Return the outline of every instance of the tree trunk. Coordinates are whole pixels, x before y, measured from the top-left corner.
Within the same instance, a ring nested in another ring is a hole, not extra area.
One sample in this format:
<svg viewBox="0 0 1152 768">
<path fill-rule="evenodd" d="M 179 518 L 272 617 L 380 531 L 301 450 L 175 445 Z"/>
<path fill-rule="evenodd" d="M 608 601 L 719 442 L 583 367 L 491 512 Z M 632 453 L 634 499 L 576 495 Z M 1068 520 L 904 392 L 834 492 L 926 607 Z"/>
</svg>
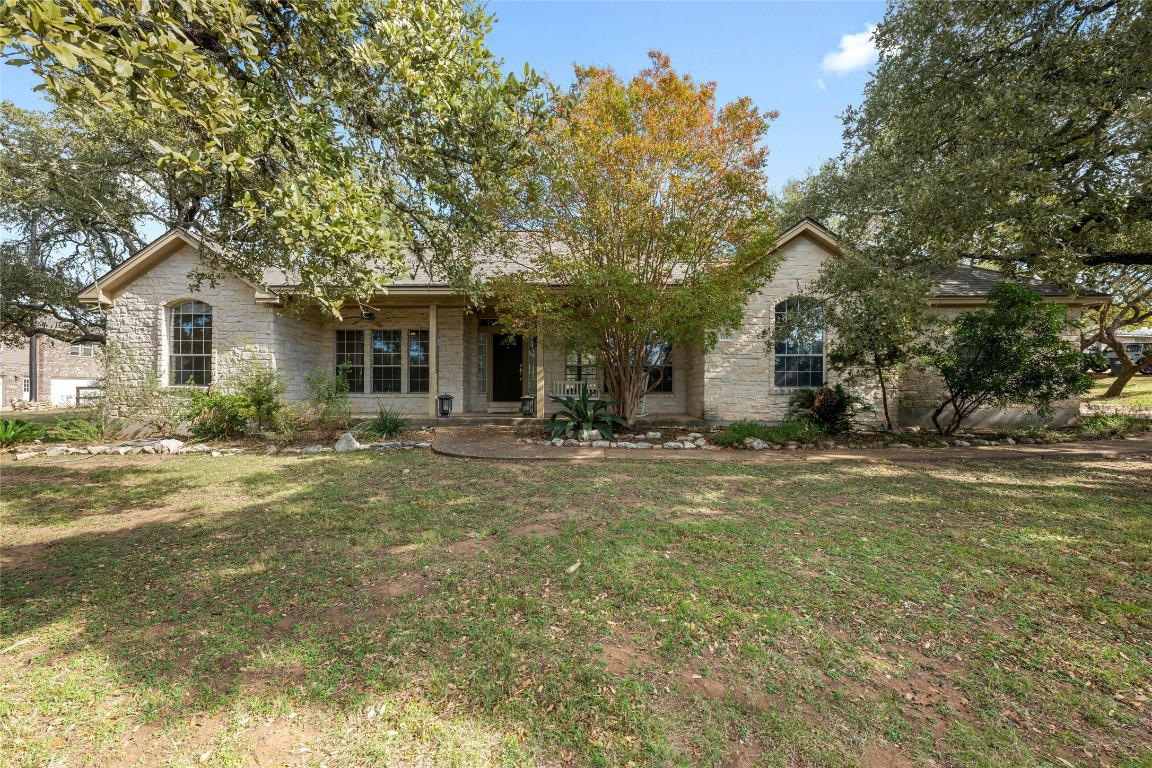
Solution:
<svg viewBox="0 0 1152 768">
<path fill-rule="evenodd" d="M 1104 394 L 1104 398 L 1109 398 L 1118 397 L 1123 391 L 1125 387 L 1138 371 L 1147 366 L 1152 365 L 1152 361 L 1144 360 L 1139 364 L 1134 363 L 1126 355 L 1121 361 L 1124 367 L 1121 373 L 1112 383 Z"/>
<path fill-rule="evenodd" d="M 891 432 L 893 428 L 892 421 L 890 415 L 888 397 L 885 380 L 883 372 L 883 367 L 874 359 L 876 366 L 876 370 L 881 391 L 883 411 L 887 430 Z"/>
</svg>

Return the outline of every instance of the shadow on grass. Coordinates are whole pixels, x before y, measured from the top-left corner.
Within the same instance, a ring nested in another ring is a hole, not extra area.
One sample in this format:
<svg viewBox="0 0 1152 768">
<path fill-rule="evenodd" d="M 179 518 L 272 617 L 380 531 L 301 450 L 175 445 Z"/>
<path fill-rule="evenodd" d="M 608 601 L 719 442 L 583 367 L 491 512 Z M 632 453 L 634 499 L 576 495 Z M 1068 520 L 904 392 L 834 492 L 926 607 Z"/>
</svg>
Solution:
<svg viewBox="0 0 1152 768">
<path fill-rule="evenodd" d="M 673 661 L 719 643 L 786 644 L 797 627 L 864 621 L 873 636 L 931 638 L 969 627 L 959 609 L 1002 588 L 1041 593 L 1057 577 L 1062 599 L 1092 582 L 1117 590 L 1109 599 L 1133 605 L 1148 600 L 1148 584 L 1124 584 L 1125 564 L 1148 558 L 1149 517 L 1133 513 L 1152 477 L 1145 469 L 1122 477 L 1068 466 L 979 466 L 998 480 L 985 483 L 970 467 L 943 477 L 928 469 L 836 463 L 782 467 L 659 465 L 620 480 L 618 466 L 540 467 L 527 477 L 521 468 L 412 455 L 266 460 L 228 480 L 245 495 L 229 508 L 202 515 L 183 497 L 198 484 L 179 464 L 212 474 L 208 458 L 180 459 L 160 470 L 130 465 L 118 469 L 70 470 L 67 482 L 23 485 L 5 496 L 38 509 L 14 514 L 17 526 L 77 520 L 94 510 L 170 505 L 181 517 L 112 531 L 68 534 L 16 554 L 21 566 L 4 573 L 3 634 L 27 636 L 64 620 L 80 628 L 55 654 L 95 647 L 108 656 L 126 685 L 160 692 L 147 715 L 162 722 L 265 694 L 345 708 L 372 694 L 419 690 L 429 701 L 454 701 L 494 723 L 514 723 L 539 745 L 575 750 L 591 761 L 655 760 L 675 743 L 715 742 L 729 724 L 696 725 L 696 736 L 670 733 L 667 716 L 647 705 L 655 691 L 609 676 L 594 643 L 612 632 L 610 621 L 629 624 Z M 542 540 L 502 535 L 540 512 L 579 511 Z M 691 520 L 678 508 L 694 493 L 718 514 Z M 1063 610 L 1091 617 L 1101 597 L 1063 601 Z M 1087 472 L 1080 484 L 1066 482 L 1068 472 Z M 968 580 L 956 572 L 988 572 Z M 1121 636 L 1092 641 L 1123 644 Z M 233 491 L 209 486 L 221 498 Z"/>
</svg>

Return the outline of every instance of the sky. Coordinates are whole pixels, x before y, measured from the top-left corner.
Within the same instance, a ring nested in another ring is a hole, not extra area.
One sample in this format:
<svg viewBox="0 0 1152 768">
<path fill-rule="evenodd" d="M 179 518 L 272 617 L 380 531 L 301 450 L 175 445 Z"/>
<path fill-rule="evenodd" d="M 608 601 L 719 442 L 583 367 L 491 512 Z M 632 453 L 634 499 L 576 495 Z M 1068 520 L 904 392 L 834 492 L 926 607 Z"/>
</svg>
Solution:
<svg viewBox="0 0 1152 768">
<path fill-rule="evenodd" d="M 872 0 L 841 2 L 798 0 L 774 2 L 698 2 L 582 0 L 495 0 L 487 7 L 498 19 L 486 42 L 510 72 L 521 73 L 526 62 L 562 87 L 571 84 L 573 64 L 610 66 L 626 78 L 648 65 L 647 51 L 658 48 L 670 56 L 673 68 L 700 81 L 716 81 L 718 99 L 723 103 L 748 95 L 761 110 L 781 113 L 767 134 L 769 183 L 776 190 L 839 153 L 842 147 L 840 115 L 848 105 L 858 104 L 876 57 L 870 41 L 870 27 L 882 19 L 885 3 Z M 32 88 L 37 82 L 28 69 L 0 66 L 0 97 L 25 108 L 47 108 Z"/>
<path fill-rule="evenodd" d="M 521 72 L 525 61 L 563 87 L 571 84 L 573 64 L 611 66 L 622 76 L 629 77 L 648 65 L 647 52 L 657 48 L 670 56 L 673 68 L 698 80 L 717 82 L 717 99 L 724 103 L 747 95 L 763 111 L 779 111 L 766 139 L 770 152 L 768 170 L 772 187 L 778 191 L 789 179 L 800 178 L 842 149 L 842 124 L 838 116 L 847 106 L 858 104 L 876 58 L 869 29 L 883 18 L 884 2 L 826 2 L 795 0 L 788 2 L 651 2 L 496 0 L 487 7 L 498 19 L 487 41 L 494 54 L 504 59 L 508 71 Z"/>
</svg>

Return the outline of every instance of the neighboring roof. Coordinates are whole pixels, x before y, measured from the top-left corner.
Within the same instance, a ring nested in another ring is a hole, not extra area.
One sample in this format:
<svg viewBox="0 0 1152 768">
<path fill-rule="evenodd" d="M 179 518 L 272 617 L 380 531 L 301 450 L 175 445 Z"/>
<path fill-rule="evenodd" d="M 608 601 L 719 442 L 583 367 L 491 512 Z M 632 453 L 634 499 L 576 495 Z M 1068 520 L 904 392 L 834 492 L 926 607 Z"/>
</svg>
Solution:
<svg viewBox="0 0 1152 768">
<path fill-rule="evenodd" d="M 997 284 L 1009 281 L 1008 277 L 999 271 L 966 265 L 959 265 L 954 268 L 934 276 L 933 298 L 945 299 L 980 298 L 986 297 Z M 1074 297 L 1064 288 L 1058 285 L 1034 280 L 1017 281 L 1031 288 L 1045 298 L 1075 298 L 1087 303 L 1097 303 L 1110 297 L 1105 294 L 1090 292 L 1079 294 Z"/>
</svg>

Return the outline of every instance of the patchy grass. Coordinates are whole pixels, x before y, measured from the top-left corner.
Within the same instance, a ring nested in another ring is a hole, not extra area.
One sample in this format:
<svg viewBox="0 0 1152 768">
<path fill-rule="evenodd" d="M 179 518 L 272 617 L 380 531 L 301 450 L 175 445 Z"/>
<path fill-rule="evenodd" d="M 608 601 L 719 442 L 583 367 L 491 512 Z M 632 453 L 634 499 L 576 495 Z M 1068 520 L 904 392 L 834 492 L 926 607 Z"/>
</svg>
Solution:
<svg viewBox="0 0 1152 768">
<path fill-rule="evenodd" d="M 783 444 L 788 442 L 811 441 L 824 437 L 825 433 L 816 425 L 803 421 L 786 421 L 778 425 L 770 426 L 754 422 L 741 420 L 730 424 L 721 431 L 711 436 L 712 442 L 725 447 L 742 447 L 745 439 L 753 437 L 772 443 Z"/>
<path fill-rule="evenodd" d="M 1086 401 L 1097 401 L 1102 403 L 1140 407 L 1152 407 L 1152 376 L 1144 376 L 1138 374 L 1131 379 L 1120 396 L 1113 398 L 1105 398 L 1104 394 L 1116 378 L 1109 375 L 1097 375 L 1092 390 L 1082 398 Z"/>
<path fill-rule="evenodd" d="M 1123 436 L 1138 435 L 1148 431 L 1152 423 L 1147 419 L 1134 417 L 1124 414 L 1100 414 L 1082 418 L 1080 424 L 1080 431 L 1085 433 L 1108 436 Z"/>
<path fill-rule="evenodd" d="M 438 765 L 1021 766 L 1147 766 L 1152 665 L 1152 461 L 955 458 L 945 464 L 875 462 L 515 464 L 474 463 L 418 453 L 364 455 L 93 458 L 4 463 L 0 724 L 6 765 Z"/>
</svg>

